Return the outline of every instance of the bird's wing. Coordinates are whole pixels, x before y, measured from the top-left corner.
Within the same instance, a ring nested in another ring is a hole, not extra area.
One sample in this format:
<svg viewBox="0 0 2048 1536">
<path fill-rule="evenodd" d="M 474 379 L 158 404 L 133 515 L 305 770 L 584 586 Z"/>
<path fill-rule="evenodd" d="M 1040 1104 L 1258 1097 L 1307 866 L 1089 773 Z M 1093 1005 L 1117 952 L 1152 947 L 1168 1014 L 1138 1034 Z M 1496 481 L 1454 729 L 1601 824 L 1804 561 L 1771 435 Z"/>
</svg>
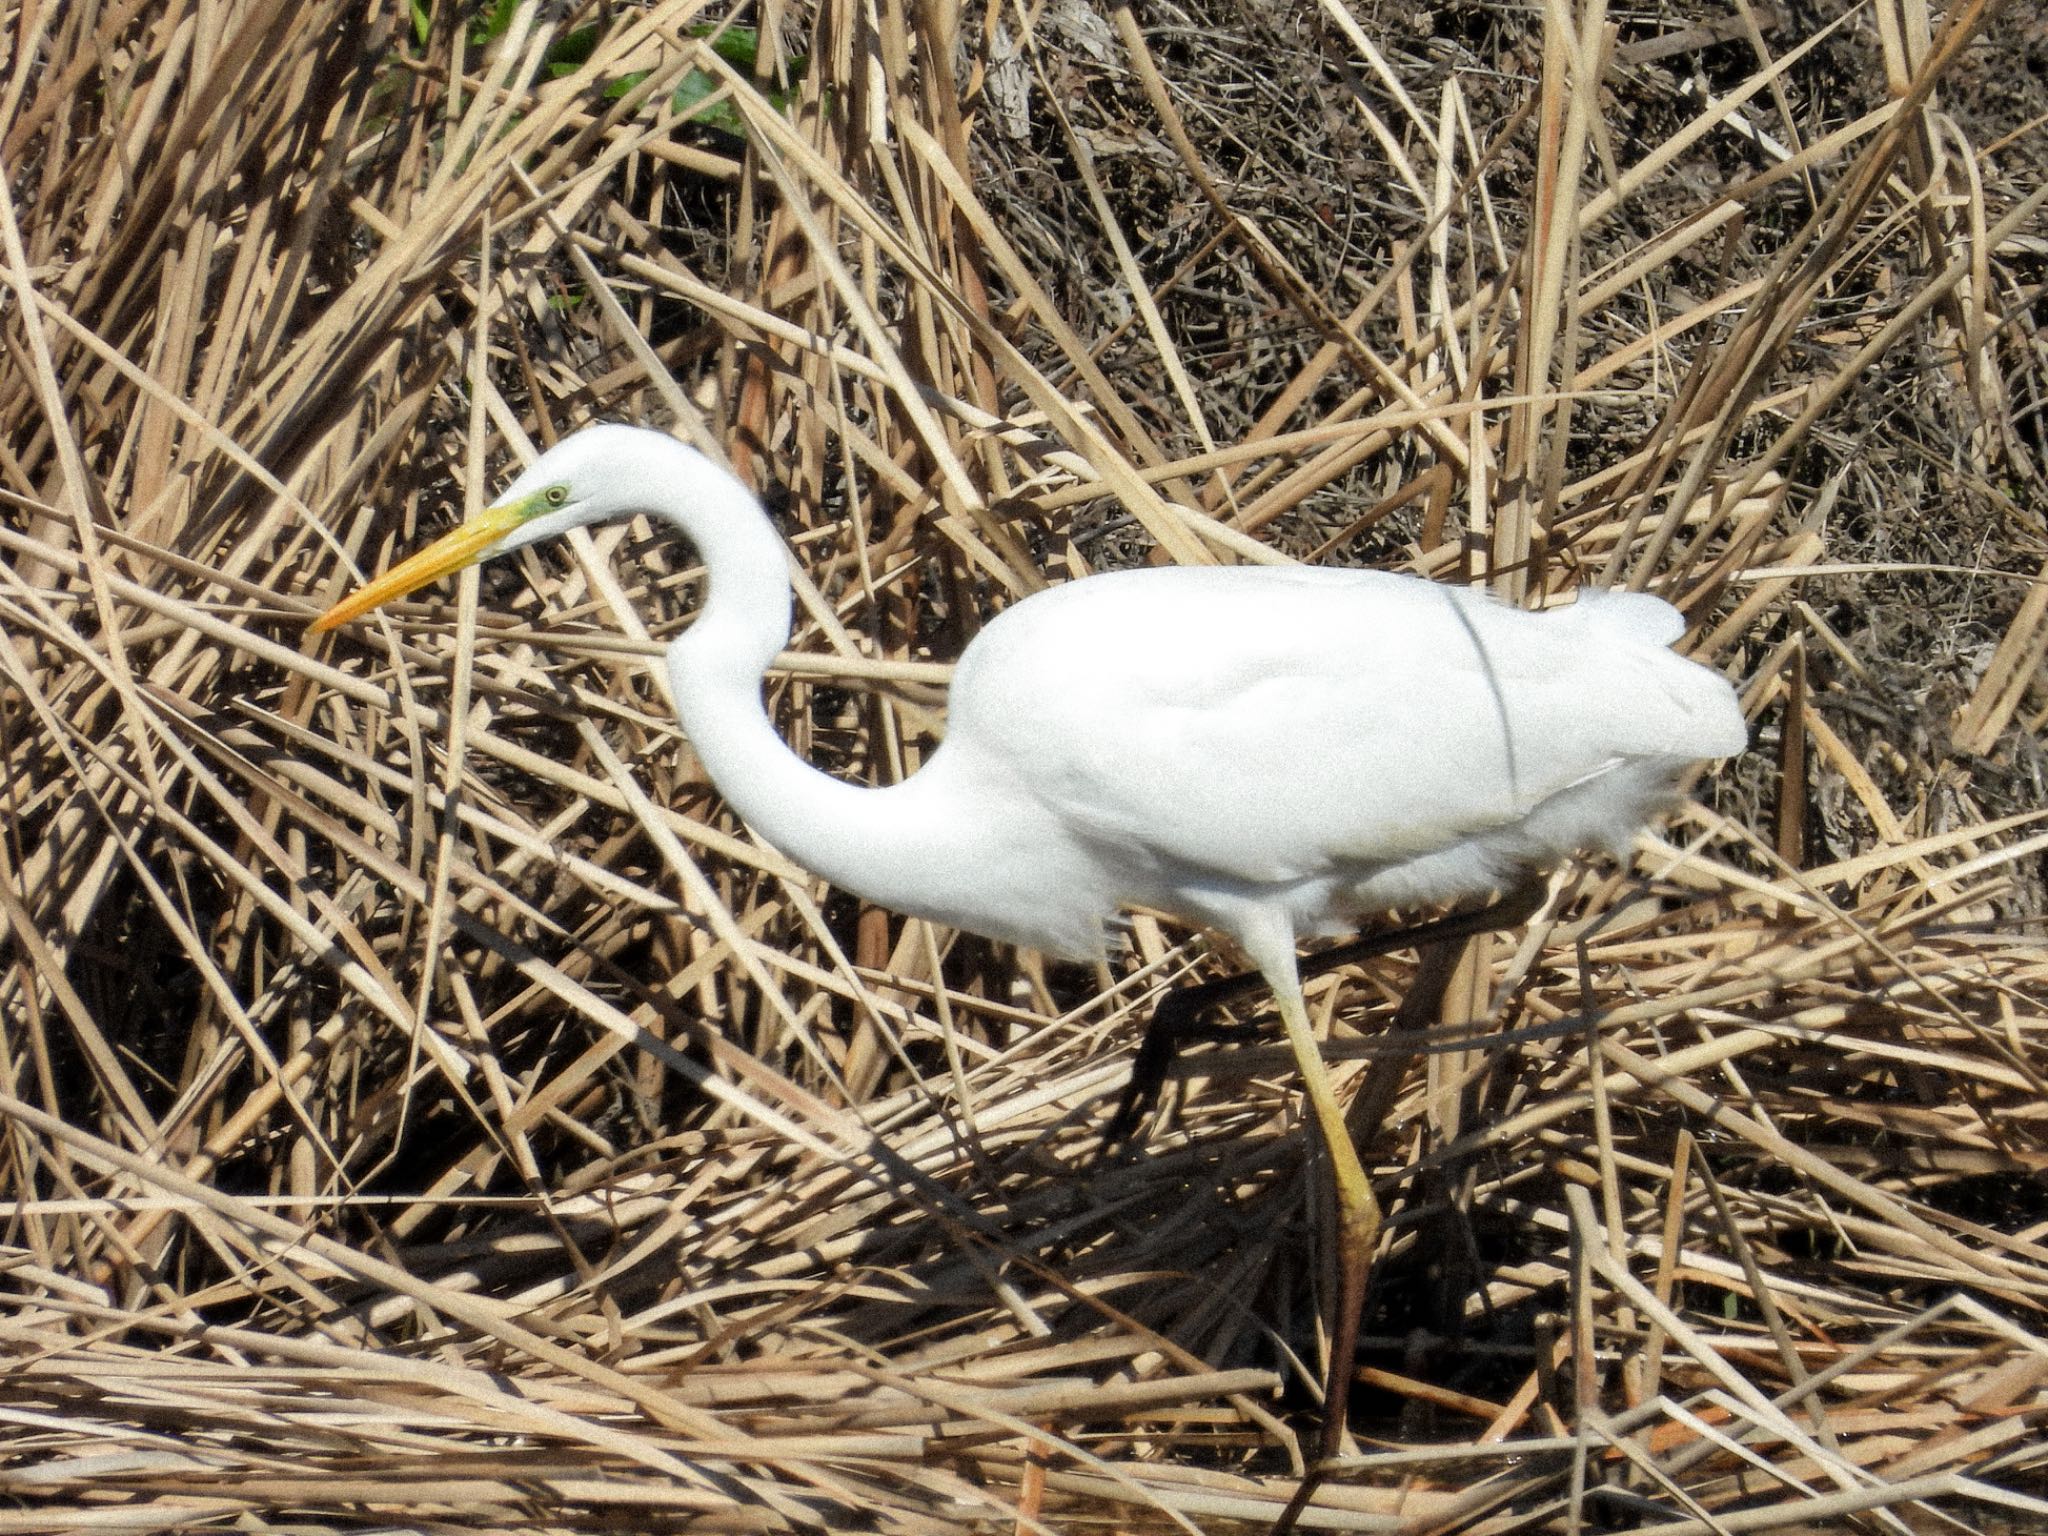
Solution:
<svg viewBox="0 0 2048 1536">
<path fill-rule="evenodd" d="M 1664 649 L 1677 616 L 1656 598 L 1621 596 L 1534 616 L 1466 591 L 1378 573 L 1311 569 L 1155 569 L 1091 578 L 1031 599 L 992 624 L 970 649 L 955 679 L 947 748 L 1015 781 L 1076 832 L 1130 859 L 1145 858 L 1230 879 L 1274 883 L 1419 857 L 1516 821 L 1550 797 L 1631 759 L 1692 760 L 1740 750 L 1742 722 L 1725 681 Z"/>
</svg>

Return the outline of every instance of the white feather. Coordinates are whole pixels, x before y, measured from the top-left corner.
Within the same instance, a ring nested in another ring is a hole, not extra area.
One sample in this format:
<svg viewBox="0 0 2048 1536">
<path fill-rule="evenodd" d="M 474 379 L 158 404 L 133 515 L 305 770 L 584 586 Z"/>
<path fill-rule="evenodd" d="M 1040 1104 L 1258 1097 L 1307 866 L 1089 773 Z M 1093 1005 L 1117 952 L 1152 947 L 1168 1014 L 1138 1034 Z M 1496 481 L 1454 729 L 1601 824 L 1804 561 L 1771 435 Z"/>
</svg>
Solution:
<svg viewBox="0 0 2048 1536">
<path fill-rule="evenodd" d="M 790 635 L 786 552 L 750 492 L 702 456 L 656 432 L 598 426 L 565 440 L 519 477 L 499 505 L 445 541 L 456 564 L 634 511 L 667 519 L 695 544 L 711 579 L 705 608 L 667 657 L 682 723 L 714 783 L 768 841 L 840 886 L 905 912 L 1069 956 L 1100 956 L 1104 924 L 1121 906 L 1151 907 L 1221 929 L 1272 964 L 1286 937 L 1346 924 L 1367 911 L 1482 894 L 1506 876 L 1589 848 L 1620 847 L 1660 805 L 1684 766 L 1741 751 L 1746 729 L 1728 682 L 1667 649 L 1684 625 L 1668 604 L 1641 594 L 1592 594 L 1551 613 L 1518 612 L 1471 591 L 1385 573 L 1303 568 L 1155 568 L 1080 580 L 1014 604 L 973 640 L 955 672 L 947 738 L 921 773 L 891 789 L 858 788 L 816 772 L 789 753 L 762 709 L 762 671 Z M 455 567 L 431 549 L 327 616 L 330 624 Z"/>
</svg>

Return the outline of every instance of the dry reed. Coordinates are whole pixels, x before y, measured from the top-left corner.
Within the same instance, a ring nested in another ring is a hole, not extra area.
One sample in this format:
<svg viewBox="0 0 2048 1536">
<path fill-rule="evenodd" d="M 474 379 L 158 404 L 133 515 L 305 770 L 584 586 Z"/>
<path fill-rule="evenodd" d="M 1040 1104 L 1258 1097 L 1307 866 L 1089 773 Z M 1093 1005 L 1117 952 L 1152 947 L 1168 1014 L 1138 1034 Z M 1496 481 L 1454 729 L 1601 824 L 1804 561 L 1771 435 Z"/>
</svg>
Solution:
<svg viewBox="0 0 2048 1536">
<path fill-rule="evenodd" d="M 910 773 L 941 729 L 944 664 L 993 610 L 1042 585 L 1129 560 L 1369 559 L 1543 603 L 1590 583 L 1654 588 L 1687 609 L 1692 653 L 1741 681 L 1757 744 L 1620 870 L 1566 870 L 1528 933 L 1474 947 L 1417 1071 L 1363 1075 L 1368 1157 L 1393 1216 L 1368 1319 L 1356 1456 L 1304 1525 L 1377 1532 L 2042 1529 L 2048 1256 L 2043 820 L 2042 132 L 1998 52 L 2046 46 L 2028 9 L 1877 0 L 1808 35 L 1740 0 L 1648 21 L 1577 0 L 1512 13 L 1454 0 L 1409 33 L 1359 8 L 770 7 L 751 72 L 714 47 L 702 4 L 515 11 L 498 35 L 449 8 L 84 0 L 16 6 L 0 36 L 0 335 L 0 743 L 9 816 L 0 849 L 0 1530 L 1181 1530 L 1269 1520 L 1292 1489 L 1322 1294 L 1298 1108 L 1277 1047 L 1197 1055 L 1143 1157 L 1103 1160 L 1097 1137 L 1151 998 L 1208 952 L 1142 917 L 1113 976 L 1053 971 L 825 891 L 738 826 L 700 774 L 649 659 L 687 614 L 691 555 L 628 529 L 599 530 L 317 643 L 303 619 L 497 484 L 520 455 L 597 416 L 672 423 L 769 491 L 804 570 L 799 634 L 770 694 L 798 752 L 869 782 Z M 1317 988 L 1336 1056 L 1370 1062 L 1412 967 L 1392 963 Z M 679 122 L 682 85 L 730 115 Z"/>
</svg>

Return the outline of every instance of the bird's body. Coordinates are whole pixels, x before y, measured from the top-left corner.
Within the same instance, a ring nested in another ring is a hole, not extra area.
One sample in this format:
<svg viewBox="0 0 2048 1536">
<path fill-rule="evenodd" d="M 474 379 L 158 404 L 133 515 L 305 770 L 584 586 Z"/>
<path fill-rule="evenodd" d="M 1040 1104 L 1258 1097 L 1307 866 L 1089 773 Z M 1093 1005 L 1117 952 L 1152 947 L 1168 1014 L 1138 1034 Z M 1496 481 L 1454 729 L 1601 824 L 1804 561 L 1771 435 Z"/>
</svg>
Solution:
<svg viewBox="0 0 2048 1536">
<path fill-rule="evenodd" d="M 1622 846 L 1668 796 L 1674 774 L 1694 760 L 1740 749 L 1743 726 L 1725 682 L 1667 650 L 1678 616 L 1656 598 L 1599 595 L 1548 614 L 1523 613 L 1471 591 L 1380 572 L 1294 567 L 1140 569 L 1076 581 L 1015 604 L 984 629 L 963 655 L 951 690 L 946 741 L 911 785 L 930 779 L 933 805 L 967 813 L 952 830 L 962 854 L 940 920 L 1071 957 L 1100 956 L 1103 922 L 1120 907 L 1149 907 L 1237 936 L 1254 920 L 1282 921 L 1294 937 L 1349 929 L 1362 914 L 1440 903 L 1489 890 L 1520 868 L 1548 866 L 1582 848 Z M 924 910 L 914 889 L 889 899 L 906 911 Z"/>
<path fill-rule="evenodd" d="M 1676 611 L 1652 596 L 1595 593 L 1548 613 L 1521 612 L 1471 590 L 1380 572 L 1305 567 L 1147 568 L 1075 581 L 1016 602 L 984 628 L 957 663 L 944 742 L 918 774 L 891 788 L 850 786 L 792 755 L 763 709 L 761 677 L 790 634 L 786 549 L 750 491 L 695 450 L 650 430 L 598 425 L 566 439 L 519 478 L 496 507 L 322 618 L 326 627 L 459 566 L 604 519 L 641 511 L 671 521 L 697 548 L 710 577 L 704 608 L 666 657 L 682 725 L 714 784 L 767 841 L 838 886 L 900 911 L 1069 958 L 1100 958 L 1106 922 L 1125 906 L 1162 911 L 1226 933 L 1265 966 L 1275 949 L 1378 911 L 1460 899 L 1589 847 L 1619 847 L 1652 814 L 1686 764 L 1742 749 L 1744 723 L 1726 681 L 1667 649 L 1683 628 Z"/>
<path fill-rule="evenodd" d="M 904 912 L 1068 957 L 1101 957 L 1105 922 L 1124 906 L 1171 913 L 1232 937 L 1272 986 L 1338 1180 L 1348 1271 L 1337 1339 L 1347 1339 L 1379 1217 L 1302 1009 L 1294 945 L 1371 912 L 1465 899 L 1587 848 L 1623 845 L 1664 800 L 1686 765 L 1743 749 L 1744 720 L 1727 681 L 1668 649 L 1684 627 L 1676 611 L 1652 596 L 1592 594 L 1547 614 L 1517 611 L 1476 592 L 1385 573 L 1315 568 L 1156 568 L 1090 577 L 1021 600 L 988 624 L 959 658 L 944 741 L 920 771 L 891 788 L 857 787 L 814 770 L 789 751 L 763 707 L 762 675 L 791 632 L 786 549 L 750 492 L 699 453 L 657 432 L 601 425 L 564 440 L 517 479 L 502 501 L 315 621 L 325 629 L 462 566 L 606 518 L 644 512 L 672 522 L 697 548 L 710 578 L 705 606 L 666 658 L 682 725 L 712 782 L 765 840 L 840 887 Z M 1350 1359 L 1342 1341 L 1332 1351 L 1332 1388 Z"/>
</svg>

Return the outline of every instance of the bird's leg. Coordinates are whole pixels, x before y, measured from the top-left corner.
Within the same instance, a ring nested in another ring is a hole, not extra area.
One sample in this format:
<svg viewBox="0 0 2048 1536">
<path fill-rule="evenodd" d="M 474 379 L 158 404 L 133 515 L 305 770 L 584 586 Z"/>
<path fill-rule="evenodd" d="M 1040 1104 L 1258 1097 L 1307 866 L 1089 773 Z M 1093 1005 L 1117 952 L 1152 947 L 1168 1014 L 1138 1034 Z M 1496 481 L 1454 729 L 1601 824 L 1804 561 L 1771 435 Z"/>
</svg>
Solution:
<svg viewBox="0 0 2048 1536">
<path fill-rule="evenodd" d="M 1128 1080 L 1105 1135 L 1105 1145 L 1114 1149 L 1130 1138 L 1157 1101 L 1171 1063 L 1184 1044 L 1216 1028 L 1202 1023 L 1202 1016 L 1212 1008 L 1267 985 L 1265 973 L 1256 969 L 1171 991 L 1158 1006 L 1142 1038 Z M 1541 906 L 1547 887 L 1540 873 L 1528 872 L 1497 901 L 1485 907 L 1408 927 L 1370 935 L 1298 960 L 1296 975 L 1307 978 L 1407 947 L 1445 944 L 1521 923 Z"/>
<path fill-rule="evenodd" d="M 1161 999 L 1143 1034 L 1124 1089 L 1104 1137 L 1104 1146 L 1114 1150 L 1130 1138 L 1155 1104 L 1172 1061 L 1183 1046 L 1191 1040 L 1224 1033 L 1217 1025 L 1202 1022 L 1210 1010 L 1246 993 L 1267 987 L 1266 977 L 1255 969 L 1201 983 L 1177 988 Z"/>
<path fill-rule="evenodd" d="M 1276 960 L 1266 973 L 1328 1158 L 1336 1194 L 1338 1286 L 1334 1305 L 1324 1388 L 1323 1418 L 1316 1451 L 1302 1483 L 1273 1529 L 1276 1536 L 1290 1529 L 1326 1475 L 1327 1464 L 1341 1451 L 1366 1281 L 1381 1226 L 1381 1211 L 1335 1096 L 1321 1050 L 1310 1023 L 1290 947 L 1284 972 Z"/>
<path fill-rule="evenodd" d="M 1318 1454 L 1268 1535 L 1287 1536 L 1320 1487 L 1342 1447 L 1369 1271 L 1381 1224 L 1381 1211 L 1355 1151 L 1377 1131 L 1415 1054 L 1409 1051 L 1376 1058 L 1356 1096 L 1349 1117 L 1333 1108 L 1337 1129 L 1324 1128 L 1326 1145 L 1341 1145 L 1359 1171 L 1365 1199 L 1358 1215 L 1346 1206 L 1343 1175 L 1338 1173 L 1339 1241 L 1339 1287 L 1331 1337 Z M 1540 908 L 1548 890 L 1542 874 L 1530 870 L 1496 902 L 1483 909 L 1325 952 L 1298 969 L 1312 973 L 1414 942 L 1425 948 L 1420 976 L 1396 1014 L 1394 1031 L 1408 1036 L 1437 1011 L 1455 968 L 1455 943 L 1495 929 L 1517 926 Z M 1297 990 L 1294 995 L 1318 1070 L 1314 1075 L 1302 1067 L 1313 1105 L 1317 1079 L 1329 1090 Z M 1362 1217 L 1367 1222 L 1361 1235 L 1351 1225 Z M 1333 1149 L 1333 1171 L 1344 1166 Z M 1295 1044 L 1296 1059 L 1303 1062 L 1303 1046 Z M 1290 1044 L 1295 1043 L 1296 1029 L 1289 1023 Z M 1289 1016 L 1282 1000 L 1283 1021 Z"/>
<path fill-rule="evenodd" d="M 1175 991 L 1163 1000 L 1146 1033 L 1106 1140 L 1113 1147 L 1130 1133 L 1155 1100 L 1173 1056 L 1183 1041 L 1199 1031 L 1202 1012 L 1263 984 L 1271 987 L 1329 1161 L 1336 1193 L 1338 1286 L 1332 1316 L 1322 1418 L 1315 1454 L 1302 1482 L 1272 1528 L 1272 1536 L 1286 1536 L 1312 1499 L 1342 1447 L 1367 1282 L 1382 1223 L 1381 1212 L 1345 1116 L 1337 1101 L 1303 999 L 1300 979 L 1408 946 L 1441 946 L 1524 921 L 1541 905 L 1547 886 L 1532 870 L 1492 905 L 1398 931 L 1368 936 L 1300 961 L 1290 938 L 1247 946 L 1259 969 Z M 1368 1097 L 1380 1098 L 1402 1073 L 1390 1063 L 1390 1070 L 1371 1074 Z M 1425 965 L 1424 989 L 1440 997 L 1449 968 Z M 1401 1023 L 1410 1029 L 1421 1013 L 1403 1006 Z"/>
<path fill-rule="evenodd" d="M 1540 871 L 1525 871 L 1496 901 L 1479 908 L 1381 934 L 1372 935 L 1302 958 L 1298 973 L 1306 980 L 1331 970 L 1403 948 L 1444 944 L 1521 924 L 1540 908 L 1548 893 L 1548 881 Z"/>
</svg>

